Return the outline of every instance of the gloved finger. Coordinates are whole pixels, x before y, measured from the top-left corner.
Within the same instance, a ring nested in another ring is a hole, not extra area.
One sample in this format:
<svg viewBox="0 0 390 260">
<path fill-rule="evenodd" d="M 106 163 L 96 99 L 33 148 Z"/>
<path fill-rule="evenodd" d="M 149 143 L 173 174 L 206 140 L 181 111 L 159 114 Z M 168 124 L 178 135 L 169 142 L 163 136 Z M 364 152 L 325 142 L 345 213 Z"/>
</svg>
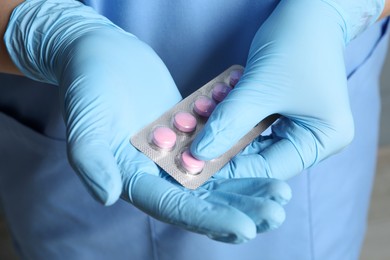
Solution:
<svg viewBox="0 0 390 260">
<path fill-rule="evenodd" d="M 219 178 L 226 179 L 233 178 L 234 176 L 238 176 L 238 174 L 233 174 L 233 172 L 243 172 L 250 166 L 247 164 L 252 164 L 252 160 L 260 160 L 263 158 L 259 154 L 266 148 L 280 140 L 280 139 L 276 137 L 266 136 L 260 136 L 254 140 L 246 147 L 223 166 L 212 178 L 219 179 Z M 244 175 L 239 177 L 258 177 L 258 175 L 253 172 L 247 172 L 247 174 L 242 174 Z M 245 169 L 239 169 L 244 168 Z"/>
<path fill-rule="evenodd" d="M 271 136 L 260 136 L 254 140 L 246 147 L 236 155 L 221 168 L 217 173 L 212 176 L 212 179 L 229 179 L 234 177 L 233 172 L 237 170 L 238 167 L 246 166 L 246 162 L 251 164 L 252 159 L 250 158 L 254 157 L 259 158 L 259 153 L 265 149 L 279 140 L 277 137 L 273 137 Z M 240 178 L 249 177 L 247 178 L 254 177 L 258 177 L 257 175 L 253 175 L 253 173 L 249 173 L 245 176 L 241 176 Z"/>
<path fill-rule="evenodd" d="M 122 176 L 123 183 L 123 187 L 126 191 L 124 192 L 128 194 L 126 185 L 132 177 L 132 175 L 144 174 L 146 171 L 150 175 L 158 176 L 163 179 L 171 181 L 171 177 L 166 173 L 161 170 L 151 159 L 144 154 L 140 152 L 133 146 L 126 142 L 122 144 L 117 160 Z"/>
<path fill-rule="evenodd" d="M 235 178 L 233 179 L 242 178 L 270 178 L 271 174 L 267 163 L 263 157 L 259 154 L 254 154 L 240 155 L 233 158 L 216 173 L 216 178 Z"/>
<path fill-rule="evenodd" d="M 77 142 L 70 142 L 68 145 L 68 158 L 71 165 L 88 189 L 91 194 L 100 202 L 105 205 L 112 205 L 119 197 L 122 190 L 122 184 L 120 172 L 117 166 L 117 163 L 108 145 L 98 139 L 85 137 Z"/>
<path fill-rule="evenodd" d="M 132 175 L 130 179 L 125 181 L 128 186 L 129 198 L 134 205 L 148 214 L 162 221 L 180 226 L 186 229 L 197 233 L 204 234 L 215 240 L 231 243 L 241 243 L 253 239 L 256 235 L 256 226 L 251 218 L 239 210 L 226 204 L 211 202 L 205 200 L 197 197 L 190 191 L 147 173 Z"/>
<path fill-rule="evenodd" d="M 257 124 L 267 116 L 276 112 L 274 101 L 276 97 L 269 97 L 269 94 L 265 93 L 261 90 L 262 86 L 256 83 L 251 82 L 247 82 L 245 78 L 245 73 L 238 84 L 220 104 L 216 108 L 211 115 L 204 127 L 195 138 L 191 145 L 191 152 L 196 158 L 207 161 L 218 157 L 232 147 L 236 143 Z"/>
<path fill-rule="evenodd" d="M 255 139 L 246 147 L 239 153 L 236 155 L 239 156 L 243 155 L 242 156 L 246 155 L 257 154 L 275 143 L 281 139 L 276 136 L 270 135 L 268 136 L 260 136 Z"/>
<path fill-rule="evenodd" d="M 237 209 L 245 214 L 250 217 L 255 224 L 257 233 L 268 231 L 278 228 L 284 222 L 285 218 L 285 212 L 282 206 L 278 203 L 272 200 L 267 199 L 260 197 L 255 197 L 245 196 L 229 192 L 212 191 L 206 199 L 207 201 L 219 204 L 221 203 Z"/>
<path fill-rule="evenodd" d="M 244 178 L 254 178 L 258 177 L 269 178 L 266 170 L 263 175 L 259 175 L 258 171 L 249 171 L 249 169 L 255 169 L 259 164 L 258 160 L 265 160 L 260 154 L 265 149 L 281 140 L 276 136 L 268 135 L 270 136 L 260 136 L 254 140 L 238 154 L 235 156 L 214 175 L 213 178 L 218 179 Z"/>
<path fill-rule="evenodd" d="M 231 178 L 254 177 L 262 177 L 273 178 L 282 180 L 286 180 L 298 174 L 303 170 L 315 163 L 317 159 L 318 149 L 312 133 L 307 129 L 284 117 L 273 127 L 273 131 L 279 140 L 258 153 L 244 155 L 235 157 L 218 172 L 219 177 Z"/>
<path fill-rule="evenodd" d="M 292 196 L 291 189 L 287 183 L 278 180 L 266 178 L 241 178 L 237 179 L 218 179 L 208 182 L 200 188 L 208 190 L 211 192 L 216 192 L 229 193 L 246 197 L 259 198 L 276 201 L 278 203 L 283 205 L 287 204 L 290 200 Z"/>
</svg>

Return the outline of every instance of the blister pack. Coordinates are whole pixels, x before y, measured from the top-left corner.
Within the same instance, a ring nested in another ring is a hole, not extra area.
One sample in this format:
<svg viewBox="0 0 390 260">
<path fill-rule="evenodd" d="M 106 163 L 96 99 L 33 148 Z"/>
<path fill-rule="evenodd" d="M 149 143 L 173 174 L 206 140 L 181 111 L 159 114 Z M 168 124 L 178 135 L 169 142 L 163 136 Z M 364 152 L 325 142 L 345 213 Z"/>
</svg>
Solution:
<svg viewBox="0 0 390 260">
<path fill-rule="evenodd" d="M 225 98 L 238 82 L 243 72 L 243 67 L 238 65 L 234 65 L 181 101 L 155 121 L 148 125 L 130 139 L 131 144 L 151 159 L 183 186 L 189 189 L 196 189 L 209 179 L 211 176 L 219 170 L 254 139 L 258 136 L 266 129 L 277 119 L 276 115 L 269 116 L 258 124 L 228 151 L 219 157 L 209 161 L 204 161 L 198 160 L 191 155 L 189 148 L 193 140 L 197 134 L 204 126 L 215 107 Z"/>
</svg>

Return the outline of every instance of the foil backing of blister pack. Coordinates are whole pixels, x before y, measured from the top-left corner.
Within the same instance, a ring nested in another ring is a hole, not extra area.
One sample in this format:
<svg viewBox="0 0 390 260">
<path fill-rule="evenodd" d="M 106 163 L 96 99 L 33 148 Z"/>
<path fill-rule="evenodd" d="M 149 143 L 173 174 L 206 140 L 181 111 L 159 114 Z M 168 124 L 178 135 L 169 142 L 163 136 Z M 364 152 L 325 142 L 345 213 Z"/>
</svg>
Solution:
<svg viewBox="0 0 390 260">
<path fill-rule="evenodd" d="M 222 82 L 229 84 L 229 76 L 232 71 L 242 71 L 243 67 L 238 65 L 234 65 L 184 99 L 156 120 L 145 127 L 130 139 L 131 144 L 151 159 L 183 186 L 189 189 L 196 189 L 208 180 L 214 174 L 218 171 L 237 154 L 272 124 L 279 116 L 273 115 L 266 118 L 258 124 L 248 133 L 237 142 L 234 146 L 221 156 L 210 161 L 206 161 L 203 170 L 195 175 L 183 169 L 180 164 L 180 156 L 183 151 L 188 148 L 195 137 L 204 126 L 208 118 L 200 116 L 193 111 L 193 105 L 196 99 L 200 96 L 212 97 L 212 89 L 215 83 Z M 152 130 L 159 126 L 164 126 L 174 130 L 177 135 L 176 144 L 172 149 L 168 150 L 160 149 L 150 142 Z M 175 128 L 172 120 L 175 114 L 182 111 L 191 113 L 197 120 L 197 125 L 195 130 L 190 133 L 182 133 Z"/>
</svg>

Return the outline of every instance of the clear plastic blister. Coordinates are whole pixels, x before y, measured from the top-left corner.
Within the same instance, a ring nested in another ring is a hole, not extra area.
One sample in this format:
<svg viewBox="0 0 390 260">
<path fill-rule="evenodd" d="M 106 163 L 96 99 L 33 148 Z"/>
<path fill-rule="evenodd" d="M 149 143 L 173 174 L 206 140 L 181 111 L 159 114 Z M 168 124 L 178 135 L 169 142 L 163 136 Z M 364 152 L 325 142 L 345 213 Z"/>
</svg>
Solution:
<svg viewBox="0 0 390 260">
<path fill-rule="evenodd" d="M 212 175 L 222 168 L 233 157 L 266 129 L 277 119 L 276 115 L 269 116 L 258 124 L 237 143 L 229 150 L 218 158 L 204 162 L 196 159 L 190 153 L 189 148 L 194 138 L 197 134 L 204 126 L 208 118 L 219 102 L 223 100 L 234 87 L 237 83 L 243 72 L 243 66 L 235 65 L 225 71 L 167 111 L 159 118 L 144 128 L 130 139 L 132 145 L 151 159 L 176 180 L 185 187 L 189 189 L 196 189 L 209 179 Z"/>
</svg>

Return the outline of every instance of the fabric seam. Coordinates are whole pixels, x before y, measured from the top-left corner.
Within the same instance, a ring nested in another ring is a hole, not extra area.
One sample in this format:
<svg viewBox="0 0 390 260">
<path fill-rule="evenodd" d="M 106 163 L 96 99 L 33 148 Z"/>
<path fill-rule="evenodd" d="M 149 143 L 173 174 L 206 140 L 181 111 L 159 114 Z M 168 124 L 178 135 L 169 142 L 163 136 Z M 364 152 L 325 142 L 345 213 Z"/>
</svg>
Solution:
<svg viewBox="0 0 390 260">
<path fill-rule="evenodd" d="M 308 169 L 306 173 L 305 173 L 307 176 L 307 188 L 308 202 L 307 200 L 308 206 L 308 212 L 309 232 L 309 239 L 310 243 L 309 247 L 310 253 L 310 258 L 313 260 L 315 260 L 315 250 L 314 245 L 313 222 L 312 209 L 311 190 L 311 175 L 310 177 L 311 171 L 309 170 Z"/>
<path fill-rule="evenodd" d="M 150 241 L 152 252 L 153 258 L 154 260 L 158 260 L 159 258 L 157 252 L 157 241 L 156 237 L 154 224 L 152 218 L 149 216 L 147 216 L 147 218 L 149 226 Z"/>
</svg>

